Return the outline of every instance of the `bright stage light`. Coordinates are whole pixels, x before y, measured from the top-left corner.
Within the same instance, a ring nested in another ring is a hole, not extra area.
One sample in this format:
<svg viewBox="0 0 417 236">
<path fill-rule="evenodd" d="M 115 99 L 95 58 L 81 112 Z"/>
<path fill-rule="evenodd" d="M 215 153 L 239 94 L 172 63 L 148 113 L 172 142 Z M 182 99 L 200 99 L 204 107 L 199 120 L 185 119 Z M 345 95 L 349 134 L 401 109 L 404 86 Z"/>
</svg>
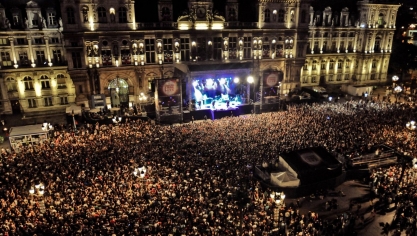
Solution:
<svg viewBox="0 0 417 236">
<path fill-rule="evenodd" d="M 247 78 L 247 82 L 251 84 L 252 82 L 253 84 L 254 80 L 253 76 L 248 76 Z"/>
<path fill-rule="evenodd" d="M 234 83 L 239 83 L 240 81 L 241 80 L 237 77 L 234 78 Z"/>
</svg>

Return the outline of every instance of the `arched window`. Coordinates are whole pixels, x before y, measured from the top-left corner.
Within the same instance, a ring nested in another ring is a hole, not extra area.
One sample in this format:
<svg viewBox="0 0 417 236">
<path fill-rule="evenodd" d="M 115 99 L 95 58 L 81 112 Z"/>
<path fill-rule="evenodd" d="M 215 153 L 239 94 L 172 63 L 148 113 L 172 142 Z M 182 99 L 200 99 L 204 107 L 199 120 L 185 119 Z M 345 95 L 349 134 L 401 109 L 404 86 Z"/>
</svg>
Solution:
<svg viewBox="0 0 417 236">
<path fill-rule="evenodd" d="M 342 67 L 343 61 L 342 60 L 338 60 L 337 69 L 342 69 Z"/>
<path fill-rule="evenodd" d="M 15 79 L 11 78 L 7 78 L 6 81 L 7 91 L 17 91 L 17 84 Z"/>
<path fill-rule="evenodd" d="M 69 8 L 66 9 L 67 11 L 66 10 L 67 14 L 67 23 L 69 24 L 73 24 L 77 23 L 75 21 L 75 16 L 74 9 L 69 7 Z"/>
<path fill-rule="evenodd" d="M 34 89 L 33 85 L 33 81 L 31 77 L 27 76 L 25 78 L 24 76 L 23 83 L 24 81 L 25 90 L 32 90 Z"/>
<path fill-rule="evenodd" d="M 285 11 L 281 9 L 278 11 L 278 22 L 283 23 L 284 21 L 284 19 Z"/>
<path fill-rule="evenodd" d="M 98 22 L 101 23 L 107 23 L 107 18 L 106 9 L 104 7 L 100 7 L 97 9 L 98 17 Z"/>
<path fill-rule="evenodd" d="M 301 23 L 306 23 L 306 17 L 307 15 L 305 10 L 302 10 L 301 13 Z"/>
<path fill-rule="evenodd" d="M 378 27 L 383 28 L 385 24 L 384 15 L 383 13 L 380 13 L 378 17 L 378 23 L 377 21 Z"/>
<path fill-rule="evenodd" d="M 125 7 L 120 7 L 119 10 L 118 14 L 119 16 L 119 23 L 127 23 L 127 11 Z"/>
<path fill-rule="evenodd" d="M 58 74 L 56 78 L 57 78 L 57 88 L 60 89 L 65 88 L 67 87 L 66 83 L 66 79 L 64 75 L 62 74 Z"/>
<path fill-rule="evenodd" d="M 316 70 L 317 68 L 317 62 L 315 59 L 312 64 L 312 70 Z"/>
<path fill-rule="evenodd" d="M 40 78 L 42 89 L 49 89 L 50 87 L 50 81 L 48 76 L 44 75 L 43 74 Z"/>
<path fill-rule="evenodd" d="M 266 22 L 270 22 L 270 10 L 268 9 L 267 8 L 264 12 L 264 17 L 265 15 L 264 21 Z"/>
</svg>

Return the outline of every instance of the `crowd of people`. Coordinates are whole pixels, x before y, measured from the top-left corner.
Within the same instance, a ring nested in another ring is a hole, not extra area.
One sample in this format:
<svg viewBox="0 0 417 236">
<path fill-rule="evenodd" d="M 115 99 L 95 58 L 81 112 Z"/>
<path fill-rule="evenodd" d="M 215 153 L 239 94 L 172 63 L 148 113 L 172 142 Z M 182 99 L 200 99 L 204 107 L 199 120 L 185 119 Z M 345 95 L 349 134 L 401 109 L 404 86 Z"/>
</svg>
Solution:
<svg viewBox="0 0 417 236">
<path fill-rule="evenodd" d="M 292 235 L 343 235 L 349 228 L 351 218 L 347 215 L 332 221 L 324 221 L 316 214 L 302 214 L 297 211 L 297 206 L 275 205 L 270 196 L 271 190 L 253 177 L 253 166 L 276 158 L 279 153 L 315 146 L 324 146 L 330 151 L 347 155 L 364 151 L 371 146 L 384 143 L 411 155 L 417 156 L 416 133 L 406 129 L 405 124 L 416 111 L 408 105 L 354 101 L 343 103 L 332 103 L 290 106 L 286 111 L 228 118 L 171 126 L 161 126 L 138 120 L 122 122 L 117 125 L 85 125 L 76 132 L 72 129 L 56 131 L 50 140 L 37 145 L 21 147 L 19 153 L 3 151 L 1 155 L 0 176 L 0 232 L 9 235 L 212 235 L 272 235 L 276 232 Z M 280 207 L 280 217 L 276 217 L 275 207 Z M 285 218 L 287 212 L 291 217 Z"/>
</svg>

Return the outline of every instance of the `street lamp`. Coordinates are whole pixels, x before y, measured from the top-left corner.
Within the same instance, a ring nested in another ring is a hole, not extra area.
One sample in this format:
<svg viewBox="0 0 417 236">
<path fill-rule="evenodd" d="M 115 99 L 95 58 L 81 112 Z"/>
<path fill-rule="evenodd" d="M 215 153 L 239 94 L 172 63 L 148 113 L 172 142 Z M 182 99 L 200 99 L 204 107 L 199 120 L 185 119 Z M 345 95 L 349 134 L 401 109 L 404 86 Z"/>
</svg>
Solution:
<svg viewBox="0 0 417 236">
<path fill-rule="evenodd" d="M 142 111 L 142 105 L 144 102 L 145 104 L 147 100 L 147 96 L 143 94 L 145 93 L 141 92 L 139 96 L 140 110 L 141 113 Z"/>
<path fill-rule="evenodd" d="M 119 116 L 119 117 L 116 116 L 112 119 L 113 123 L 117 124 L 121 122 L 122 118 L 122 117 Z"/>
<path fill-rule="evenodd" d="M 396 86 L 394 89 L 394 91 L 396 95 L 396 103 L 398 100 L 398 94 L 402 92 L 402 90 L 401 86 Z"/>
<path fill-rule="evenodd" d="M 416 122 L 413 120 L 406 123 L 406 125 L 407 129 L 412 130 L 416 130 Z"/>
<path fill-rule="evenodd" d="M 395 74 L 392 78 L 392 80 L 394 84 L 395 86 L 395 84 L 399 79 L 400 78 L 396 75 Z"/>
</svg>

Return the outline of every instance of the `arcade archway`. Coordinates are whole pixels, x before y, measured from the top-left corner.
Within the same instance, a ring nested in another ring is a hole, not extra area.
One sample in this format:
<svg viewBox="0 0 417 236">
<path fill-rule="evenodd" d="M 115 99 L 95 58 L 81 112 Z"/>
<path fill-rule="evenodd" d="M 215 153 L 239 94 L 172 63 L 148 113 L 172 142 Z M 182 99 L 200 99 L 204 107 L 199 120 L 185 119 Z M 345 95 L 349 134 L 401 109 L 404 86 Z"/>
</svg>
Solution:
<svg viewBox="0 0 417 236">
<path fill-rule="evenodd" d="M 111 99 L 111 106 L 114 107 L 128 107 L 129 99 L 129 86 L 126 80 L 120 78 L 116 78 L 109 83 L 108 87 Z"/>
</svg>

